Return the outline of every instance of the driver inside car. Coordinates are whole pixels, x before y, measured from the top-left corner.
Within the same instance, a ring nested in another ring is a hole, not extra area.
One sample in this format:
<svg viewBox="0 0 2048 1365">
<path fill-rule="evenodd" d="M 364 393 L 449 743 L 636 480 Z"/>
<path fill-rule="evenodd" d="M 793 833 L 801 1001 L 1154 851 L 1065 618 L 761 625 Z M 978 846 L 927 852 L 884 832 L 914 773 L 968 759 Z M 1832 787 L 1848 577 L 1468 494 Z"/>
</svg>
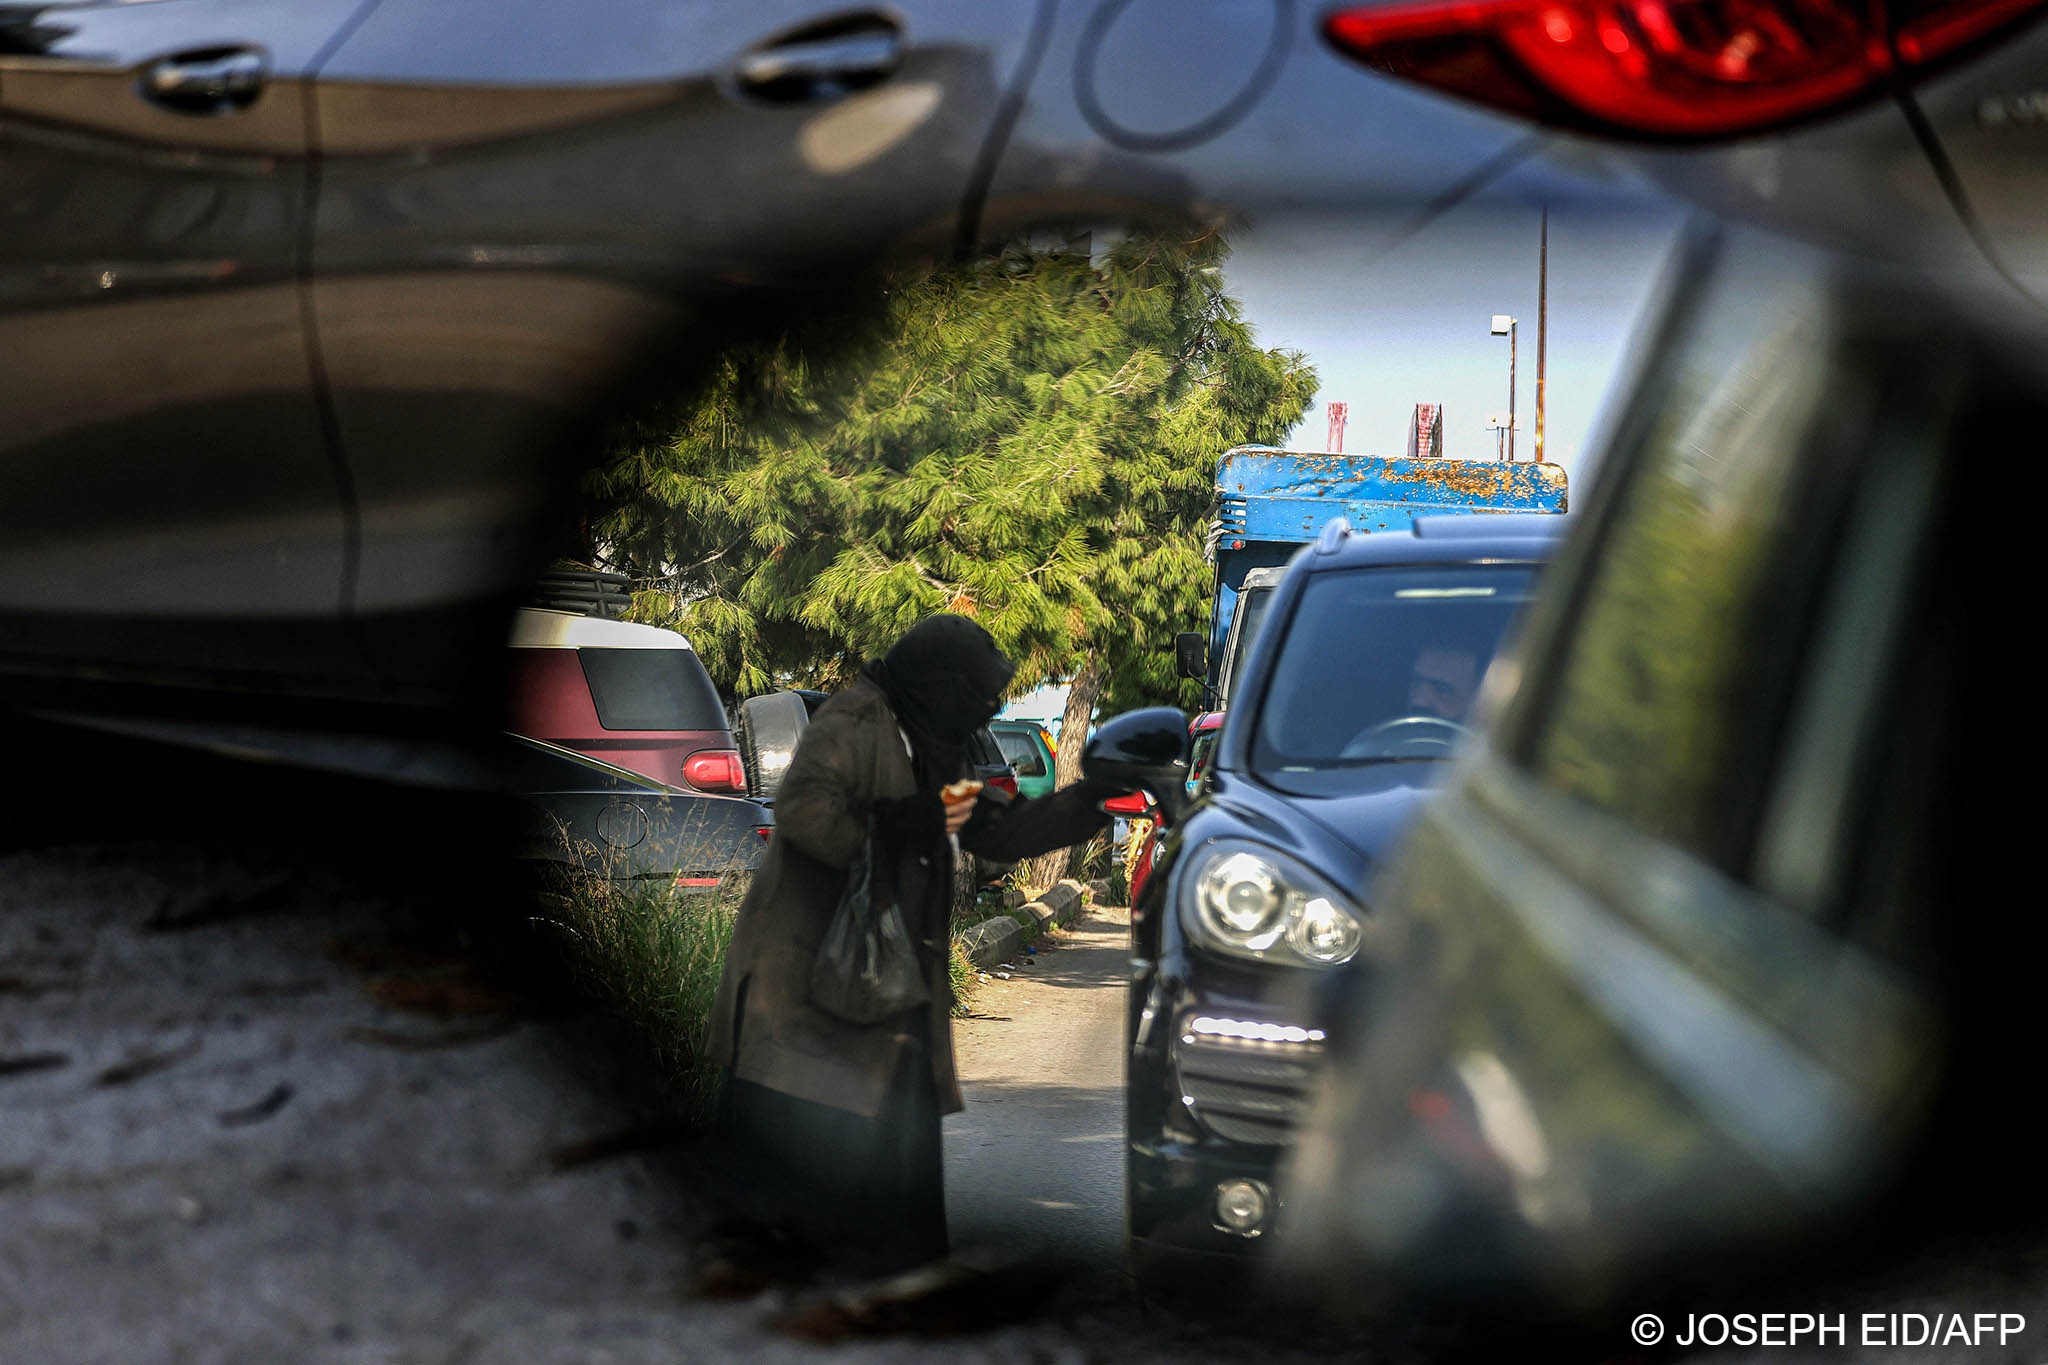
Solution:
<svg viewBox="0 0 2048 1365">
<path fill-rule="evenodd" d="M 1408 695 L 1410 711 L 1462 724 L 1474 698 L 1479 678 L 1478 659 L 1474 651 L 1450 646 L 1432 645 L 1422 649 L 1414 664 Z"/>
</svg>

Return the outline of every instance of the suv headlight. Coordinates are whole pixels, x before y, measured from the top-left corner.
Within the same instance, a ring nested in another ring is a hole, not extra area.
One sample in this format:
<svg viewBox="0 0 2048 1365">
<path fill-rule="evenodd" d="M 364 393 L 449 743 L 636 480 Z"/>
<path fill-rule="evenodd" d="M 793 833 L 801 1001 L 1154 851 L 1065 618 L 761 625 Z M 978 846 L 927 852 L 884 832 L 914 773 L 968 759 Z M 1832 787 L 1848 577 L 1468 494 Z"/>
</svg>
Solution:
<svg viewBox="0 0 2048 1365">
<path fill-rule="evenodd" d="M 1181 919 L 1191 935 L 1202 945 L 1231 956 L 1325 967 L 1344 963 L 1356 954 L 1364 936 L 1363 911 L 1349 897 L 1293 858 L 1250 843 L 1220 841 L 1202 848 L 1188 861 L 1180 883 Z"/>
</svg>

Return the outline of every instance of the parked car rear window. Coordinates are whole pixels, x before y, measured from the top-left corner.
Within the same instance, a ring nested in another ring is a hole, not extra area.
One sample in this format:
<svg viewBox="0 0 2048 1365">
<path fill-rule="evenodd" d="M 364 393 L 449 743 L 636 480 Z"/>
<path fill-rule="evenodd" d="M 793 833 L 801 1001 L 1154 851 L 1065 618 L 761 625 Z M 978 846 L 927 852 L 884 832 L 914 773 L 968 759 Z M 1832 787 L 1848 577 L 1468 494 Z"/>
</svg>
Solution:
<svg viewBox="0 0 2048 1365">
<path fill-rule="evenodd" d="M 1466 720 L 1477 685 L 1511 620 L 1530 596 L 1533 568 L 1523 565 L 1373 568 L 1317 573 L 1310 578 L 1285 625 L 1268 683 L 1257 704 L 1250 764 L 1260 779 L 1280 789 L 1312 794 L 1339 791 L 1357 783 L 1360 769 L 1404 757 L 1428 757 L 1404 745 L 1380 745 L 1375 738 L 1413 731 L 1445 737 L 1459 733 L 1450 727 Z M 1432 699 L 1417 703 L 1420 690 L 1430 690 Z"/>
<path fill-rule="evenodd" d="M 728 729 L 722 705 L 706 670 L 693 652 L 682 649 L 617 649 L 584 646 L 578 652 L 601 725 L 607 730 L 632 731 L 676 730 L 719 731 Z"/>
<path fill-rule="evenodd" d="M 1045 775 L 1046 770 L 1037 745 L 1031 736 L 1023 732 L 1007 730 L 993 731 L 1004 756 L 1011 763 L 1018 777 L 1039 777 Z"/>
</svg>

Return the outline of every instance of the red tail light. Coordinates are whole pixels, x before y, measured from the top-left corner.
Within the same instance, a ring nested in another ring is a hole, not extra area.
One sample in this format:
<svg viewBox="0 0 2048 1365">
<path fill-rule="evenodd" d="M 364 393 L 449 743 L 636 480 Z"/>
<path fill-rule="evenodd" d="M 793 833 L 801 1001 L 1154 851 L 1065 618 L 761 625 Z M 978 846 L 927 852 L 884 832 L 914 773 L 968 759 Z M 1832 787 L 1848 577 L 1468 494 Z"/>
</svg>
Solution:
<svg viewBox="0 0 2048 1365">
<path fill-rule="evenodd" d="M 689 876 L 678 873 L 673 884 L 679 888 L 713 888 L 719 885 L 720 878 L 714 877 Z"/>
<path fill-rule="evenodd" d="M 703 750 L 691 754 L 683 761 L 682 774 L 688 784 L 699 791 L 745 793 L 746 783 L 744 768 L 739 753 L 733 750 Z"/>
<path fill-rule="evenodd" d="M 1826 113 L 1883 91 L 1891 80 L 1965 48 L 2038 12 L 2044 0 L 1940 0 L 1891 7 L 1901 22 L 1889 23 L 1884 0 L 1581 0 L 1426 0 L 1380 7 L 1346 6 L 1328 15 L 1324 35 L 1340 50 L 1379 70 L 1547 123 L 1626 137 L 1673 140 L 1726 138 L 1755 133 Z"/>
<path fill-rule="evenodd" d="M 1004 790 L 1013 796 L 1018 795 L 1019 791 L 1017 780 L 1014 775 L 1006 774 L 991 777 L 986 784 Z"/>
<path fill-rule="evenodd" d="M 1142 793 L 1131 793 L 1126 795 L 1106 799 L 1101 802 L 1101 808 L 1106 812 L 1119 815 L 1140 816 L 1146 814 L 1149 808 L 1149 798 Z"/>
<path fill-rule="evenodd" d="M 764 842 L 768 842 L 772 839 L 773 826 L 756 826 L 755 831 L 759 837 Z"/>
</svg>

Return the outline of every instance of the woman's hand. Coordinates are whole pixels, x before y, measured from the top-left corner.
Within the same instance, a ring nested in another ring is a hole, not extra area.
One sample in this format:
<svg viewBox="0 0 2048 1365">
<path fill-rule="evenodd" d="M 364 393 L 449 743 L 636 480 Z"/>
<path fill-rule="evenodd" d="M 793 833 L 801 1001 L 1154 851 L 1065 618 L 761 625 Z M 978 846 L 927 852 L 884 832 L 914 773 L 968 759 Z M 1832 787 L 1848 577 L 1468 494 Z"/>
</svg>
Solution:
<svg viewBox="0 0 2048 1365">
<path fill-rule="evenodd" d="M 945 830 L 948 835 L 957 834 L 966 824 L 977 806 L 978 796 L 969 794 L 964 800 L 945 803 L 943 807 L 945 818 Z"/>
</svg>

